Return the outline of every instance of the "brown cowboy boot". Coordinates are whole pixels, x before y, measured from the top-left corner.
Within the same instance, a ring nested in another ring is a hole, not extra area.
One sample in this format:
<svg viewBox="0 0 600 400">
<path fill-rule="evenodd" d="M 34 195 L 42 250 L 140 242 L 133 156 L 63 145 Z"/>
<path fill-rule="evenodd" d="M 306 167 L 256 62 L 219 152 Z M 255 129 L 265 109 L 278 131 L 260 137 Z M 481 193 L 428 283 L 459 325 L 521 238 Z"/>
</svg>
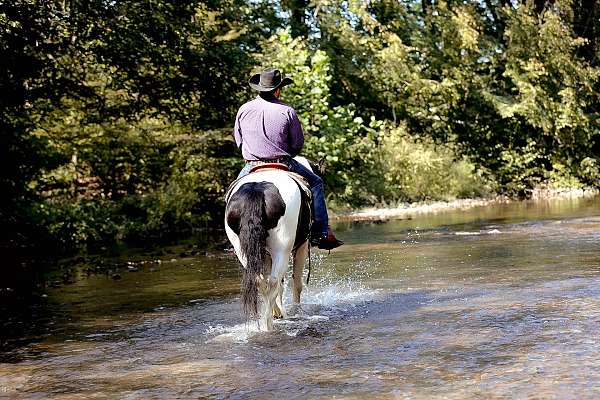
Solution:
<svg viewBox="0 0 600 400">
<path fill-rule="evenodd" d="M 326 236 L 321 237 L 321 239 L 319 240 L 317 245 L 319 249 L 321 249 L 330 250 L 338 247 L 344 244 L 344 242 L 336 238 L 331 228 L 331 227 L 328 226 L 328 231 Z"/>
</svg>

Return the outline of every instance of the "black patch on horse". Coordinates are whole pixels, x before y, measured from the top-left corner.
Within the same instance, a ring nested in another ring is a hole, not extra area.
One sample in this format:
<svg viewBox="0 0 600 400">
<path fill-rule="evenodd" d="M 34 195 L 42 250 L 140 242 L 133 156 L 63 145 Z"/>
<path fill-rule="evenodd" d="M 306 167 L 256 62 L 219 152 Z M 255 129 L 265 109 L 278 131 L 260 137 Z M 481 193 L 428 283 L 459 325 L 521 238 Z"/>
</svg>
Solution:
<svg viewBox="0 0 600 400">
<path fill-rule="evenodd" d="M 311 198 L 307 195 L 305 191 L 300 188 L 299 187 L 301 195 L 301 202 L 295 239 L 294 245 L 294 249 L 296 249 L 305 242 L 308 238 L 310 233 L 312 218 Z"/>
<path fill-rule="evenodd" d="M 269 230 L 276 227 L 280 218 L 285 214 L 286 206 L 276 186 L 272 182 L 251 182 L 243 184 L 231 197 L 227 205 L 226 212 L 226 220 L 229 227 L 238 235 L 240 234 L 240 228 L 241 216 L 244 211 L 245 207 L 254 201 L 258 201 L 261 196 L 264 203 L 264 208 L 262 218 L 262 224 L 265 230 Z"/>
</svg>

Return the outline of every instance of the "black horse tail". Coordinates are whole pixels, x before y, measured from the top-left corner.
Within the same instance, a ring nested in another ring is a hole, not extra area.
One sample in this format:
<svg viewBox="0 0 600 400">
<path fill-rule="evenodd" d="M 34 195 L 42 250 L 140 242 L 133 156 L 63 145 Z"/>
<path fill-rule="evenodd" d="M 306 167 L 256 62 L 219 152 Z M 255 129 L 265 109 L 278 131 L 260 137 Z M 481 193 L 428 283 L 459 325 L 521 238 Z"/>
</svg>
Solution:
<svg viewBox="0 0 600 400">
<path fill-rule="evenodd" d="M 246 259 L 246 265 L 243 271 L 241 294 L 243 311 L 248 318 L 258 316 L 258 285 L 261 275 L 266 278 L 265 266 L 267 239 L 269 230 L 276 227 L 280 218 L 284 215 L 286 207 L 277 187 L 271 182 L 250 182 L 244 184 L 231 196 L 226 209 L 226 223 L 239 238 L 241 255 Z"/>
<path fill-rule="evenodd" d="M 247 191 L 246 201 L 243 211 L 240 216 L 240 227 L 239 236 L 241 251 L 246 259 L 246 266 L 243 271 L 241 296 L 243 310 L 247 317 L 255 317 L 258 313 L 258 278 L 264 275 L 266 247 L 266 241 L 268 234 L 267 230 L 263 225 L 265 218 L 265 201 L 263 191 Z"/>
</svg>

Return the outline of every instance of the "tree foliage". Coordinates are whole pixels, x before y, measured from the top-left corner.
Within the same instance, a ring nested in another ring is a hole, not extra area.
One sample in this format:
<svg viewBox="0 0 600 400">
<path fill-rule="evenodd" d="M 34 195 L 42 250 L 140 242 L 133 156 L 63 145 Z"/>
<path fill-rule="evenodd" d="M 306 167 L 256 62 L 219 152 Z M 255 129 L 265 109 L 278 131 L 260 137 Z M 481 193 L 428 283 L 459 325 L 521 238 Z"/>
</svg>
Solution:
<svg viewBox="0 0 600 400">
<path fill-rule="evenodd" d="M 326 158 L 329 200 L 342 207 L 480 195 L 492 191 L 523 195 L 537 186 L 596 186 L 600 184 L 599 55 L 600 10 L 596 0 L 512 2 L 506 0 L 458 1 L 333 0 L 205 1 L 173 2 L 160 0 L 82 1 L 17 0 L 0 3 L 0 155 L 7 165 L 0 173 L 3 190 L 0 212 L 5 229 L 0 242 L 14 246 L 24 242 L 56 240 L 65 248 L 92 242 L 154 238 L 193 231 L 220 219 L 223 192 L 242 164 L 230 134 L 236 109 L 254 95 L 245 82 L 262 67 L 277 66 L 296 83 L 284 89 L 282 98 L 297 109 L 307 135 L 305 153 L 314 158 Z"/>
</svg>

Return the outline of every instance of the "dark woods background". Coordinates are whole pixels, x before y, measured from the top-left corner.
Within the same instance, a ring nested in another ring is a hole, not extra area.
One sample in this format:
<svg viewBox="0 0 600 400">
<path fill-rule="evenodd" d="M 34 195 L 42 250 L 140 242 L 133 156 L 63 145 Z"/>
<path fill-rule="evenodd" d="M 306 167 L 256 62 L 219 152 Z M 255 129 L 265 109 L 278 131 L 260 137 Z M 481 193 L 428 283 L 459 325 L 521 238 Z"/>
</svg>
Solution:
<svg viewBox="0 0 600 400">
<path fill-rule="evenodd" d="M 254 95 L 246 85 L 248 77 L 262 66 L 276 65 L 297 82 L 283 92 L 283 99 L 297 108 L 307 134 L 306 155 L 316 158 L 327 156 L 329 202 L 337 208 L 506 193 L 525 197 L 533 187 L 583 187 L 600 185 L 599 66 L 600 11 L 596 0 L 514 2 L 503 0 L 468 1 L 346 1 L 314 0 L 249 1 L 77 0 L 50 1 L 14 0 L 0 2 L 0 156 L 4 163 L 0 170 L 2 251 L 25 252 L 33 245 L 64 251 L 84 246 L 121 241 L 155 241 L 221 224 L 223 192 L 243 164 L 230 135 L 236 108 Z"/>
</svg>

